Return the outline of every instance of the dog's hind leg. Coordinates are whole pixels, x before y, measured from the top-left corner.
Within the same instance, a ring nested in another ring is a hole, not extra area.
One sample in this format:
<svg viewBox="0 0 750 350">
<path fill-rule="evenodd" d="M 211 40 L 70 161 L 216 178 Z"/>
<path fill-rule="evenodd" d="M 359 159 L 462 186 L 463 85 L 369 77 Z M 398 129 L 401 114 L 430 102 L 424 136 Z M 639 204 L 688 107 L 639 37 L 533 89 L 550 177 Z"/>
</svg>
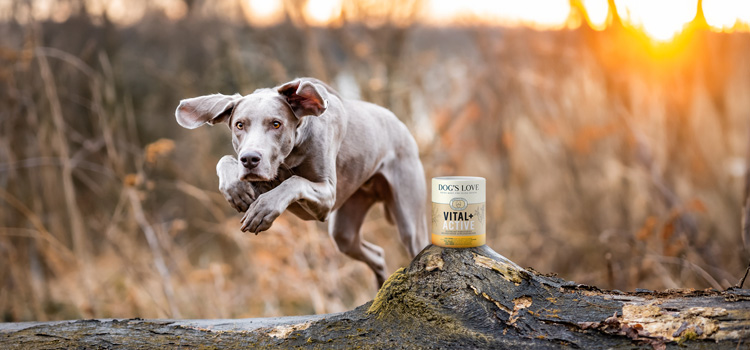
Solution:
<svg viewBox="0 0 750 350">
<path fill-rule="evenodd" d="M 352 258 L 364 262 L 372 269 L 376 276 L 378 287 L 382 286 L 387 277 L 384 254 L 384 250 L 380 247 L 364 240 L 361 234 L 360 229 L 368 210 L 374 203 L 378 201 L 377 197 L 360 189 L 351 196 L 339 209 L 332 213 L 333 217 L 329 222 L 329 232 L 333 238 L 339 250 Z"/>
<path fill-rule="evenodd" d="M 388 193 L 383 195 L 386 210 L 398 227 L 400 238 L 411 258 L 415 257 L 428 243 L 428 235 L 426 211 L 426 185 L 422 166 L 418 158 L 412 162 L 399 161 L 393 163 L 384 169 L 382 173 L 388 184 Z"/>
</svg>

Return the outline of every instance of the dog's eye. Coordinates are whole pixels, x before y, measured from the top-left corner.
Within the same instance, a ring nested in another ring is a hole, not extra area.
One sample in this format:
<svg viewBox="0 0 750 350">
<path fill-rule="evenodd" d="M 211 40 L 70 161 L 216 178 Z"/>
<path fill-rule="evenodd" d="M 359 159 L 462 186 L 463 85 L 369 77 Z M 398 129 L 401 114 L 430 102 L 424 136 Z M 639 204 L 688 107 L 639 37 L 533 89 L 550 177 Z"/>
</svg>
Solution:
<svg viewBox="0 0 750 350">
<path fill-rule="evenodd" d="M 241 122 L 237 122 L 236 124 L 236 128 L 239 130 L 243 130 L 244 126 L 245 125 Z"/>
<path fill-rule="evenodd" d="M 279 121 L 273 121 L 272 124 L 273 128 L 276 129 L 280 128 L 281 124 Z"/>
</svg>

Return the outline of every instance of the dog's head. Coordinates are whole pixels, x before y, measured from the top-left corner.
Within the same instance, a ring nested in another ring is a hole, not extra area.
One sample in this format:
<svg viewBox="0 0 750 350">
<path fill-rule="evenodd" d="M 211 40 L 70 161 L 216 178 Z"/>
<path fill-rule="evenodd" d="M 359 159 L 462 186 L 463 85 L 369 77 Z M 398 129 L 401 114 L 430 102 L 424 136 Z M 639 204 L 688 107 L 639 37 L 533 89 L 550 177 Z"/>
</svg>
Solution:
<svg viewBox="0 0 750 350">
<path fill-rule="evenodd" d="M 328 97 L 325 87 L 310 81 L 297 79 L 273 89 L 260 89 L 247 96 L 214 94 L 182 100 L 176 111 L 177 122 L 185 128 L 193 129 L 205 124 L 213 125 L 225 121 L 232 131 L 232 142 L 241 167 L 241 179 L 248 181 L 270 181 L 276 176 L 279 167 L 294 148 L 298 135 L 297 130 L 306 116 L 319 116 L 324 113 L 328 106 Z"/>
</svg>

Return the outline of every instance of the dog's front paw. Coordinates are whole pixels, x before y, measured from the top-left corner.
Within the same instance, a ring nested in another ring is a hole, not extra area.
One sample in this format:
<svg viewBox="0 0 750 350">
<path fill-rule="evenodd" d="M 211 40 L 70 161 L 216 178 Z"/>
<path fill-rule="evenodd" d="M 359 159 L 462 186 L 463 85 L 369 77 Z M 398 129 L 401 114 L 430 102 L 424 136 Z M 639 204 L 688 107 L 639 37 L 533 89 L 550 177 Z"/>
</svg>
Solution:
<svg viewBox="0 0 750 350">
<path fill-rule="evenodd" d="M 244 232 L 252 232 L 256 234 L 262 231 L 268 230 L 271 226 L 274 220 L 280 215 L 283 210 L 273 198 L 265 194 L 263 194 L 256 199 L 250 206 L 241 221 L 242 225 L 240 229 Z"/>
<path fill-rule="evenodd" d="M 220 183 L 219 189 L 227 201 L 233 208 L 239 212 L 246 212 L 254 200 L 255 194 L 251 182 L 236 180 L 226 183 L 228 184 Z"/>
</svg>

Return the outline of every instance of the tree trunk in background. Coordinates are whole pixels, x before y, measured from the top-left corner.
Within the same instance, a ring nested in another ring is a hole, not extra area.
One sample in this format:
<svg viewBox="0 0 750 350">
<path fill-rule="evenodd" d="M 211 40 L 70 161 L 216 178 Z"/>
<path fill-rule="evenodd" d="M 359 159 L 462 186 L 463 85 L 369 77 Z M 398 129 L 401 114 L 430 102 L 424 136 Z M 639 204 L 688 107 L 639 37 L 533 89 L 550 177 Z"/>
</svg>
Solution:
<svg viewBox="0 0 750 350">
<path fill-rule="evenodd" d="M 485 246 L 468 249 L 452 249 L 430 246 L 417 256 L 409 267 L 397 270 L 386 282 L 374 300 L 348 312 L 326 315 L 240 320 L 92 320 L 37 323 L 0 323 L 0 348 L 46 349 L 51 348 L 127 348 L 160 349 L 165 347 L 254 348 L 357 348 L 410 349 L 535 348 L 630 349 L 634 348 L 675 349 L 734 348 L 750 345 L 750 290 L 743 289 L 692 291 L 681 291 L 624 293 L 617 291 L 605 291 L 525 270 Z"/>
</svg>

